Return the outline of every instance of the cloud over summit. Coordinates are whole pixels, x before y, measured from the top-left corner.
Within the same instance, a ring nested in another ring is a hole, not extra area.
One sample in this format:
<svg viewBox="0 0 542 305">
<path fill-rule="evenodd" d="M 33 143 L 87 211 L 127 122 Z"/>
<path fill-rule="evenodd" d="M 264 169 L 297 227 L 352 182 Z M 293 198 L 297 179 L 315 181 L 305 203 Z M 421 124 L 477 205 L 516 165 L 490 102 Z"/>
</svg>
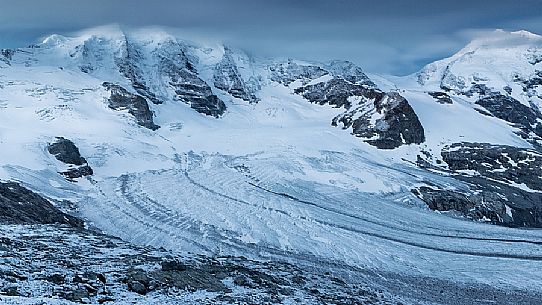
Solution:
<svg viewBox="0 0 542 305">
<path fill-rule="evenodd" d="M 414 72 L 428 62 L 450 55 L 459 49 L 472 38 L 468 31 L 501 28 L 508 30 L 527 30 L 542 34 L 542 2 L 536 0 L 504 1 L 441 1 L 429 0 L 407 1 L 324 0 L 276 1 L 249 0 L 213 1 L 209 0 L 189 1 L 98 0 L 82 1 L 54 0 L 50 1 L 22 0 L 3 4 L 0 13 L 0 47 L 19 47 L 33 42 L 38 38 L 51 33 L 69 33 L 85 28 L 106 24 L 117 23 L 127 27 L 162 26 L 180 29 L 193 35 L 216 38 L 258 55 L 320 60 L 333 59 L 349 59 L 364 67 L 367 71 L 379 73 L 406 74 Z"/>
</svg>

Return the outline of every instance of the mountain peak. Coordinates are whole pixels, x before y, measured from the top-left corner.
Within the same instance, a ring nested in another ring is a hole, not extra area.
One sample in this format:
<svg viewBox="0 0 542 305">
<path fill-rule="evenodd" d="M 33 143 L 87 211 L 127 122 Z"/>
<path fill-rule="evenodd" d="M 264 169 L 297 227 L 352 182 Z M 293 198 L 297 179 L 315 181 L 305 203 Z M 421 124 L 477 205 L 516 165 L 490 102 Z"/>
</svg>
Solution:
<svg viewBox="0 0 542 305">
<path fill-rule="evenodd" d="M 528 79 L 536 73 L 542 60 L 542 36 L 524 30 L 512 32 L 501 30 L 496 30 L 492 32 L 486 32 L 474 39 L 462 49 L 450 57 L 430 64 L 424 67 L 420 72 L 416 73 L 418 83 L 425 85 L 432 83 L 438 87 L 450 88 L 448 82 L 452 83 L 454 88 L 458 86 L 468 91 L 471 83 L 477 83 L 483 79 L 486 84 L 491 80 L 496 81 L 496 86 L 500 88 L 514 82 L 514 79 L 521 78 Z"/>
<path fill-rule="evenodd" d="M 147 43 L 150 42 L 162 42 L 166 41 L 177 40 L 177 37 L 166 29 L 158 27 L 149 27 L 134 29 L 125 29 L 118 25 L 112 24 L 113 25 L 108 25 L 90 28 L 76 32 L 67 35 L 53 34 L 46 37 L 42 40 L 42 45 L 56 46 L 64 43 L 70 40 L 81 42 L 94 39 L 103 39 L 111 41 L 124 41 L 127 37 L 133 40 Z"/>
<path fill-rule="evenodd" d="M 458 54 L 462 54 L 479 49 L 495 49 L 518 48 L 522 48 L 526 46 L 531 47 L 542 47 L 542 36 L 523 30 L 511 32 L 500 29 L 495 30 L 495 31 L 478 36 L 471 41 L 466 47 L 461 50 Z"/>
</svg>

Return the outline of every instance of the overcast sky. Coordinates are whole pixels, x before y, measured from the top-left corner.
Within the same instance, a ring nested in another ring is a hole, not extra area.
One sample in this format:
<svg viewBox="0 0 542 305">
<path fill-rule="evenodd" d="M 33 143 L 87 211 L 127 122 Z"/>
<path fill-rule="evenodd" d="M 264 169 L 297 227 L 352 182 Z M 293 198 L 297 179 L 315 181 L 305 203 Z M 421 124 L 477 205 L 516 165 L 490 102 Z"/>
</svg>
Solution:
<svg viewBox="0 0 542 305">
<path fill-rule="evenodd" d="M 0 0 L 0 48 L 9 48 L 25 46 L 50 33 L 68 34 L 84 28 L 114 23 L 127 27 L 154 26 L 164 26 L 178 28 L 193 35 L 220 40 L 259 56 L 274 56 L 316 60 L 339 59 L 348 59 L 357 63 L 369 72 L 401 75 L 415 72 L 427 63 L 453 54 L 468 42 L 473 37 L 494 29 L 517 30 L 524 29 L 542 35 L 542 0 L 418 0 L 414 1 L 402 0 L 266 0 L 197 0 L 193 1 L 177 0 L 94 0 L 90 1 L 64 0 L 26 0 L 8 1 Z"/>
</svg>

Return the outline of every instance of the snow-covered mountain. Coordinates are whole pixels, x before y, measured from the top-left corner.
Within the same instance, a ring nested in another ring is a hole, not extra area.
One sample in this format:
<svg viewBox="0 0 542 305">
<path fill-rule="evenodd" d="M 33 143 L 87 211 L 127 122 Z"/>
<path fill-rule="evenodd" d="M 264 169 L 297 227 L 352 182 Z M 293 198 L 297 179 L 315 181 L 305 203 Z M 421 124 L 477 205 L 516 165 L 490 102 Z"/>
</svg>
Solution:
<svg viewBox="0 0 542 305">
<path fill-rule="evenodd" d="M 5 207 L 12 209 L 18 201 L 14 199 L 12 187 L 35 191 L 59 209 L 51 223 L 69 213 L 85 220 L 87 226 L 139 245 L 162 247 L 174 253 L 194 252 L 210 257 L 235 255 L 253 259 L 286 261 L 307 268 L 325 268 L 367 282 L 406 302 L 448 303 L 451 297 L 436 297 L 432 288 L 460 289 L 459 281 L 489 294 L 490 285 L 504 302 L 508 299 L 495 291 L 522 289 L 525 300 L 540 292 L 540 279 L 536 265 L 542 258 L 542 232 L 511 227 L 542 227 L 542 88 L 542 37 L 525 32 L 496 32 L 488 38 L 474 41 L 454 56 L 434 63 L 409 77 L 369 77 L 358 65 L 343 61 L 317 62 L 257 58 L 221 44 L 211 45 L 187 41 L 163 30 L 148 29 L 126 32 L 114 26 L 88 30 L 75 37 L 49 36 L 42 43 L 15 50 L 2 50 L 0 57 L 0 177 L 6 184 Z M 38 223 L 44 214 L 33 207 L 25 215 L 0 214 L 7 223 Z M 409 294 L 398 288 L 401 281 L 412 283 L 417 292 Z M 363 272 L 374 272 L 383 281 L 366 276 Z M 31 295 L 40 296 L 40 291 L 28 290 Z M 437 279 L 434 285 L 421 284 Z"/>
<path fill-rule="evenodd" d="M 540 109 L 542 101 L 542 74 L 540 64 L 542 60 L 542 37 L 525 31 L 513 32 L 496 31 L 489 37 L 473 41 L 463 49 L 453 56 L 426 66 L 423 70 L 416 74 L 417 82 L 425 88 L 429 88 L 436 91 L 443 90 L 474 101 L 479 106 L 481 111 L 516 125 L 523 130 L 524 138 L 532 138 L 534 144 L 539 142 L 542 132 L 540 121 Z"/>
</svg>

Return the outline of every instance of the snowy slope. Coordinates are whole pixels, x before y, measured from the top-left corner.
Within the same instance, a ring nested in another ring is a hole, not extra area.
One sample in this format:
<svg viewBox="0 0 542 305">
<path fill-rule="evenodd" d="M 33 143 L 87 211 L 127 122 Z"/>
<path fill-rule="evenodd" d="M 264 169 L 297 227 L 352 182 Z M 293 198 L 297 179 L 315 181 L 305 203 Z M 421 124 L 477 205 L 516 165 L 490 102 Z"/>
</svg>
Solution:
<svg viewBox="0 0 542 305">
<path fill-rule="evenodd" d="M 163 31 L 145 29 L 126 33 L 115 27 L 91 29 L 76 37 L 50 36 L 40 44 L 11 52 L 0 61 L 0 142 L 2 146 L 0 179 L 15 180 L 51 198 L 73 200 L 89 224 L 131 242 L 208 255 L 241 255 L 256 259 L 276 259 L 332 267 L 340 265 L 421 277 L 435 277 L 463 283 L 481 283 L 503 288 L 534 289 L 542 285 L 537 266 L 542 258 L 542 233 L 466 221 L 452 212 L 452 217 L 433 212 L 410 190 L 429 185 L 459 191 L 469 190 L 470 182 L 458 179 L 445 167 L 429 170 L 417 166 L 421 155 L 436 166 L 443 162 L 441 152 L 452 143 L 479 142 L 533 149 L 536 139 L 520 136 L 520 127 L 498 117 L 482 114 L 476 103 L 482 94 L 468 92 L 473 81 L 500 93 L 506 85 L 512 88 L 512 96 L 531 109 L 540 102 L 538 86 L 524 92 L 525 83 L 516 80 L 533 78 L 539 66 L 540 37 L 525 33 L 497 33 L 496 37 L 472 43 L 454 57 L 430 65 L 416 75 L 402 79 L 390 78 L 393 85 L 379 85 L 383 79 L 370 80 L 359 67 L 337 61 L 326 64 L 253 58 L 223 46 L 189 42 Z M 70 183 L 57 173 L 66 167 L 47 152 L 47 145 L 60 136 L 74 141 L 95 174 Z M 146 101 L 158 130 L 139 125 L 133 109 L 111 105 L 111 94 L 103 82 L 115 84 Z M 398 125 L 399 145 L 383 150 L 367 141 L 389 136 L 389 122 L 404 119 L 396 109 L 410 109 L 423 128 L 423 141 L 409 142 L 406 137 L 410 125 Z M 357 119 L 370 127 L 361 134 L 354 124 L 331 126 L 333 118 Z M 446 91 L 453 103 L 440 103 L 427 92 Z"/>
<path fill-rule="evenodd" d="M 516 78 L 527 78 L 534 75 L 536 70 L 540 69 L 540 64 L 542 60 L 542 37 L 525 31 L 509 32 L 498 30 L 485 37 L 474 40 L 452 57 L 430 64 L 416 74 L 417 80 L 421 85 L 435 89 L 439 87 L 447 87 L 453 90 L 464 91 L 470 89 L 472 84 L 484 84 L 499 91 L 507 86 L 511 87 L 515 97 L 520 97 L 522 89 L 515 81 Z"/>
</svg>

